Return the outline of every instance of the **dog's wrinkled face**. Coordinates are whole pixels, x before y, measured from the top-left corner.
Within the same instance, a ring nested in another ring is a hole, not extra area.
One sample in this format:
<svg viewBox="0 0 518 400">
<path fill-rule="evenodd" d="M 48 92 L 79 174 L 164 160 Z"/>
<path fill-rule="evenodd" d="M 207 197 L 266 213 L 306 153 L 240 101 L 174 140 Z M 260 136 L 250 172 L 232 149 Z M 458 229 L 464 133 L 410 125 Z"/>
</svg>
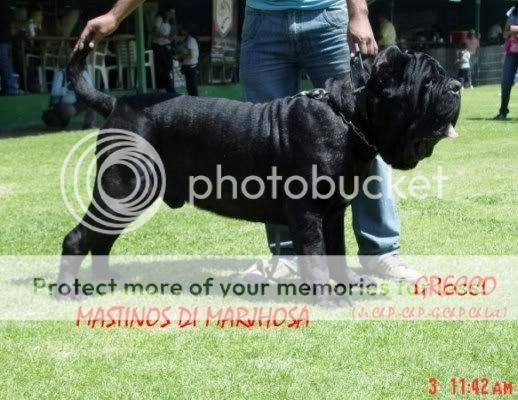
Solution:
<svg viewBox="0 0 518 400">
<path fill-rule="evenodd" d="M 370 76 L 366 88 L 369 130 L 383 159 L 395 168 L 402 169 L 413 169 L 420 160 L 431 155 L 434 147 L 442 138 L 458 136 L 454 128 L 460 111 L 460 97 L 461 83 L 448 77 L 438 62 L 424 53 L 403 53 L 395 46 L 382 51 L 373 62 Z"/>
</svg>

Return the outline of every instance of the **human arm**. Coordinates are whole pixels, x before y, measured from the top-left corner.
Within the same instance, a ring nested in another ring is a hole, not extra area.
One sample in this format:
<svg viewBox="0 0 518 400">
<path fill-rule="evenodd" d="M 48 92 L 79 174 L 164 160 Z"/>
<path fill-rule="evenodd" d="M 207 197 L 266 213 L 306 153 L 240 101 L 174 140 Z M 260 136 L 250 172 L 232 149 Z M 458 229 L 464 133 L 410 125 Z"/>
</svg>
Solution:
<svg viewBox="0 0 518 400">
<path fill-rule="evenodd" d="M 355 48 L 355 44 L 359 45 L 361 53 L 365 55 L 372 56 L 376 55 L 378 51 L 378 46 L 376 42 L 368 16 L 368 9 L 366 0 L 347 0 L 349 17 L 348 32 L 348 40 L 351 51 Z"/>
<path fill-rule="evenodd" d="M 90 34 L 94 35 L 88 46 L 92 48 L 100 41 L 115 31 L 124 18 L 125 18 L 140 5 L 145 1 L 143 0 L 118 0 L 110 11 L 105 14 L 91 20 L 87 24 L 82 32 L 78 41 L 74 49 L 82 49 L 86 39 Z"/>
<path fill-rule="evenodd" d="M 505 26 L 503 33 L 503 37 L 506 39 L 514 35 L 518 34 L 518 25 L 512 23 L 511 18 L 509 18 Z"/>
</svg>

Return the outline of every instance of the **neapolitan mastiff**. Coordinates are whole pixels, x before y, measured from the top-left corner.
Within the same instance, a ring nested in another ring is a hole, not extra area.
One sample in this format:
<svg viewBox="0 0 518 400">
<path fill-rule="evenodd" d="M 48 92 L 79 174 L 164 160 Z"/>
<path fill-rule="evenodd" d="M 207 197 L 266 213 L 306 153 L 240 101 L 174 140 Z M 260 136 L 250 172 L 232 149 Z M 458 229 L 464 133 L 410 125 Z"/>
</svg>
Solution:
<svg viewBox="0 0 518 400">
<path fill-rule="evenodd" d="M 181 96 L 173 98 L 160 94 L 114 98 L 98 91 L 84 80 L 82 73 L 90 47 L 86 46 L 74 54 L 68 68 L 71 81 L 79 99 L 106 117 L 103 129 L 112 128 L 128 130 L 147 140 L 154 148 L 162 160 L 165 174 L 159 185 L 164 185 L 163 201 L 172 208 L 179 208 L 193 196 L 192 177 L 203 176 L 215 182 L 219 164 L 222 175 L 233 176 L 239 184 L 252 175 L 267 180 L 275 166 L 277 175 L 284 177 L 298 176 L 310 183 L 315 167 L 319 175 L 330 177 L 336 184 L 341 178 L 347 193 L 353 192 L 354 176 L 365 177 L 372 159 L 378 154 L 396 169 L 412 169 L 421 160 L 431 155 L 434 147 L 442 138 L 457 136 L 454 128 L 460 109 L 460 83 L 448 77 L 437 61 L 424 53 L 404 53 L 394 46 L 382 51 L 372 60 L 366 60 L 362 76 L 366 88 L 354 94 L 356 87 L 351 76 L 328 81 L 324 90 L 311 92 L 309 96 L 280 98 L 264 104 L 255 104 L 224 99 Z M 288 225 L 298 254 L 306 256 L 345 255 L 344 214 L 347 202 L 338 190 L 329 198 L 314 198 L 310 190 L 300 198 L 290 197 L 280 181 L 277 196 L 272 195 L 273 187 L 267 186 L 262 196 L 251 199 L 240 192 L 236 194 L 230 185 L 222 185 L 220 193 L 212 192 L 203 198 L 194 198 L 194 206 L 233 218 Z M 106 230 L 112 217 L 120 212 L 100 195 L 101 189 L 112 198 L 125 198 L 136 189 L 136 197 L 145 196 L 146 185 L 139 184 L 150 174 L 120 164 L 109 167 L 95 185 L 93 193 L 94 202 L 83 219 L 64 239 L 63 254 L 58 282 L 71 285 L 78 276 L 81 258 L 66 256 L 108 255 L 119 233 Z M 325 263 L 318 257 L 304 257 L 300 267 L 302 278 L 309 284 L 319 284 L 333 281 L 355 283 L 359 278 L 342 263 Z M 329 293 L 317 295 L 317 303 L 326 306 L 344 305 L 344 299 Z M 99 141 L 116 133 L 102 132 L 98 138 L 98 169 L 110 154 Z M 94 264 L 94 273 L 103 277 L 109 272 L 107 263 Z M 301 181 L 293 181 L 289 193 L 297 193 L 297 184 L 302 191 Z M 103 211 L 111 211 L 109 218 Z"/>
</svg>

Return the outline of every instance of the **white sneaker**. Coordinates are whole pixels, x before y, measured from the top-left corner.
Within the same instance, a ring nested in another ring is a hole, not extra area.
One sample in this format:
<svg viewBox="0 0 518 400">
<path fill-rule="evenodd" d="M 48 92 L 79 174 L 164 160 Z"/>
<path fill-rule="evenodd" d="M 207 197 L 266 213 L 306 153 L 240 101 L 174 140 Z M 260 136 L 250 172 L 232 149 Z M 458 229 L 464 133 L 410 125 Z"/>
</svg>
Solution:
<svg viewBox="0 0 518 400">
<path fill-rule="evenodd" d="M 297 274 L 297 268 L 296 257 L 280 257 L 275 268 L 273 265 L 273 260 L 265 258 L 264 259 L 260 259 L 243 272 L 232 275 L 231 280 L 236 283 L 259 283 L 271 280 L 275 281 L 284 279 Z"/>
<path fill-rule="evenodd" d="M 378 258 L 372 257 L 367 257 L 371 262 L 362 263 L 363 267 L 367 274 L 374 274 L 386 279 L 397 281 L 415 282 L 424 275 L 408 266 L 398 255 L 389 255 L 387 256 Z"/>
</svg>

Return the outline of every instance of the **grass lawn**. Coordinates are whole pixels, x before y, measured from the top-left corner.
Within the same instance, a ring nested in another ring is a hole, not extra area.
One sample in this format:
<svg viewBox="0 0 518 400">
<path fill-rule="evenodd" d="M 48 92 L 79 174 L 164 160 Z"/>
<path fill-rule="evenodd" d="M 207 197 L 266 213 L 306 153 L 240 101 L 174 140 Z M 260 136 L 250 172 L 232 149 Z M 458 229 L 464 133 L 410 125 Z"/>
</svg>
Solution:
<svg viewBox="0 0 518 400">
<path fill-rule="evenodd" d="M 311 323 L 308 328 L 293 330 L 204 329 L 155 331 L 133 329 L 105 330 L 79 329 L 71 322 L 11 322 L 0 322 L 0 398 L 122 398 L 208 398 L 407 399 L 428 398 L 429 377 L 436 377 L 440 383 L 440 398 L 454 397 L 449 392 L 449 377 L 487 377 L 492 381 L 500 380 L 513 381 L 518 394 L 518 322 L 446 322 L 378 321 L 360 322 L 340 321 Z M 444 184 L 444 199 L 400 199 L 398 203 L 402 226 L 401 253 L 412 255 L 518 255 L 518 91 L 514 91 L 511 101 L 512 120 L 505 122 L 491 121 L 499 105 L 499 89 L 495 85 L 464 91 L 462 112 L 457 129 L 462 137 L 455 141 L 444 141 L 438 145 L 432 158 L 424 161 L 412 172 L 396 173 L 396 177 L 419 174 L 433 176 L 439 164 L 449 180 Z M 53 134 L 0 139 L 0 255 L 59 255 L 62 237 L 75 225 L 65 208 L 59 189 L 59 172 L 67 151 L 88 132 L 63 132 Z M 188 207 L 173 211 L 162 205 L 158 213 L 141 229 L 125 235 L 116 243 L 112 254 L 156 255 L 257 255 L 266 253 L 263 225 L 226 219 Z M 352 232 L 347 222 L 348 254 L 357 252 Z"/>
</svg>

